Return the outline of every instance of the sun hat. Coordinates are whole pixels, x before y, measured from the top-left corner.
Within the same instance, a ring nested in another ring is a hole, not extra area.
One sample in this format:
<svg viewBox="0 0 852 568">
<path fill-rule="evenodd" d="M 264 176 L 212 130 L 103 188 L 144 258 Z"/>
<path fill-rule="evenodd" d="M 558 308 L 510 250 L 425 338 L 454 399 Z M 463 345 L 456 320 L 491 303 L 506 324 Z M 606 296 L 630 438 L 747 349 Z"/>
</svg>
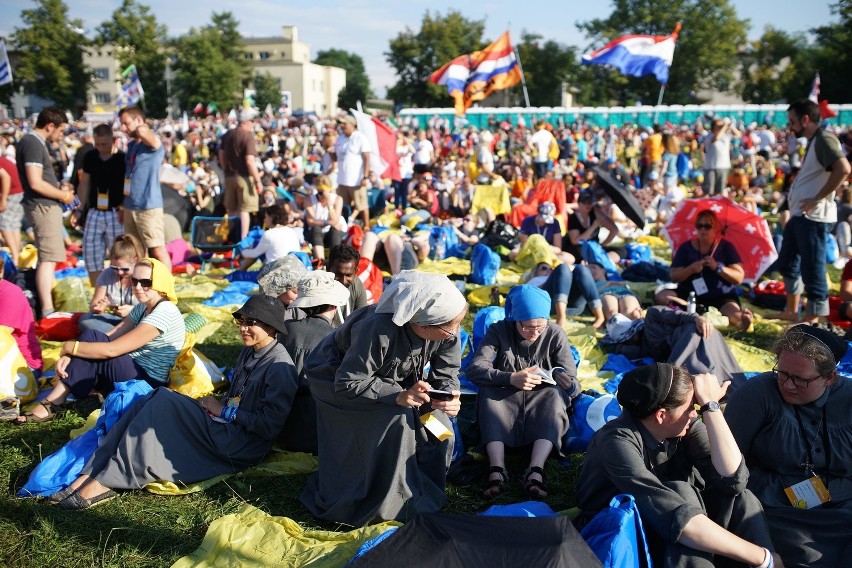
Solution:
<svg viewBox="0 0 852 568">
<path fill-rule="evenodd" d="M 546 224 L 550 224 L 555 221 L 556 207 L 551 201 L 546 201 L 540 205 L 538 209 L 538 213 Z"/>
<path fill-rule="evenodd" d="M 272 327 L 282 334 L 286 334 L 285 317 L 285 306 L 276 298 L 271 296 L 261 295 L 255 295 L 250 297 L 243 306 L 233 313 L 234 319 L 247 318 L 258 320 Z"/>
<path fill-rule="evenodd" d="M 297 283 L 299 294 L 290 307 L 307 308 L 324 305 L 343 306 L 349 301 L 350 295 L 349 289 L 335 279 L 334 273 L 320 270 L 309 273 Z"/>
</svg>

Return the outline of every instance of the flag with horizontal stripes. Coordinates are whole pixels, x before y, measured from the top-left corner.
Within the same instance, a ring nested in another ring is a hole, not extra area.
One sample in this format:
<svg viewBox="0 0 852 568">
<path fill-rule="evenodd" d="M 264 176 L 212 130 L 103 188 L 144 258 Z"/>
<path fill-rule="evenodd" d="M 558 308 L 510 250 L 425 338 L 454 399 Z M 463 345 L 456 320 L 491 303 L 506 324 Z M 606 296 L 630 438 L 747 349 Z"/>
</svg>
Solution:
<svg viewBox="0 0 852 568">
<path fill-rule="evenodd" d="M 0 40 L 0 86 L 11 83 L 13 81 L 12 74 L 12 70 L 8 55 L 4 41 Z"/>
<path fill-rule="evenodd" d="M 448 93 L 455 101 L 455 110 L 458 115 L 462 115 L 475 102 L 484 99 L 495 90 L 507 89 L 519 83 L 522 78 L 520 67 L 510 40 L 509 32 L 507 30 L 494 42 L 482 50 L 457 57 L 446 64 L 432 74 L 429 81 L 435 84 L 447 86 Z"/>
<path fill-rule="evenodd" d="M 640 77 L 653 74 L 661 84 L 667 84 L 669 76 L 669 70 L 672 63 L 677 37 L 682 26 L 679 22 L 672 34 L 665 36 L 643 35 L 627 35 L 617 38 L 601 48 L 583 56 L 581 61 L 583 65 L 608 65 L 614 67 L 624 74 L 636 77 Z"/>
</svg>

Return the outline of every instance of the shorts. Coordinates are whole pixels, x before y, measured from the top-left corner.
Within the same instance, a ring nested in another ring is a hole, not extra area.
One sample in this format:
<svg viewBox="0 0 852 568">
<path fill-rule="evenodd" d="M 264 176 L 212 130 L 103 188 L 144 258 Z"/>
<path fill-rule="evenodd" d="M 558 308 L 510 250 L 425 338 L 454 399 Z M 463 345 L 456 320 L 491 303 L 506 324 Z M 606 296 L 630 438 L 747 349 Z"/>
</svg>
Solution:
<svg viewBox="0 0 852 568">
<path fill-rule="evenodd" d="M 46 205 L 35 203 L 27 203 L 23 207 L 26 216 L 34 231 L 39 260 L 46 262 L 63 262 L 67 259 L 64 242 L 64 230 L 62 209 L 59 204 Z"/>
<path fill-rule="evenodd" d="M 165 246 L 164 212 L 162 208 L 153 208 L 155 209 L 135 210 L 124 210 L 124 226 L 126 234 L 131 234 L 139 239 L 145 249 L 149 249 Z"/>
<path fill-rule="evenodd" d="M 352 206 L 354 210 L 363 211 L 368 211 L 368 202 L 367 191 L 365 187 L 357 187 L 341 185 L 338 185 L 337 189 L 337 193 L 344 200 L 344 204 Z"/>
<path fill-rule="evenodd" d="M 21 231 L 22 227 L 22 222 L 24 214 L 24 210 L 22 205 L 23 193 L 18 193 L 7 196 L 6 206 L 6 210 L 0 213 L 0 231 Z"/>
<path fill-rule="evenodd" d="M 224 201 L 225 207 L 227 212 L 241 212 L 256 213 L 259 209 L 259 198 L 256 192 L 252 178 L 248 176 L 227 176 L 225 179 Z"/>
</svg>

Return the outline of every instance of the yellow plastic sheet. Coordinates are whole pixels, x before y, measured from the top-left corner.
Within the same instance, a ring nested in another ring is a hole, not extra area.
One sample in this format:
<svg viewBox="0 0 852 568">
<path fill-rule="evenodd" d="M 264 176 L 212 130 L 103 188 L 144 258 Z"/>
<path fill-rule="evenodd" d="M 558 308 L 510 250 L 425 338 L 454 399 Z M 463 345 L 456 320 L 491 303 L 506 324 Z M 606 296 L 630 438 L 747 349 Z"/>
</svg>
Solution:
<svg viewBox="0 0 852 568">
<path fill-rule="evenodd" d="M 249 566 L 272 566 L 326 568 L 344 567 L 354 555 L 362 544 L 391 528 L 401 525 L 397 522 L 388 522 L 344 532 L 305 529 L 290 518 L 272 516 L 246 503 L 237 514 L 223 516 L 211 524 L 199 548 L 193 553 L 178 560 L 172 568 L 194 568 Z M 402 566 L 405 559 L 400 559 Z"/>
<path fill-rule="evenodd" d="M 468 276 L 471 271 L 471 264 L 469 260 L 461 259 L 454 257 L 451 257 L 438 261 L 427 259 L 420 263 L 418 270 L 425 272 L 449 275 L 459 275 Z"/>
<path fill-rule="evenodd" d="M 529 270 L 540 263 L 546 263 L 554 267 L 557 261 L 556 256 L 550 245 L 542 235 L 536 234 L 529 236 L 521 248 L 515 262 L 524 271 Z"/>
<path fill-rule="evenodd" d="M 217 385 L 223 384 L 225 377 L 212 361 L 194 349 L 195 341 L 195 334 L 187 332 L 184 345 L 169 373 L 169 387 L 179 393 L 196 398 L 212 393 Z"/>
<path fill-rule="evenodd" d="M 23 403 L 34 401 L 38 393 L 38 386 L 34 376 L 19 348 L 10 328 L 0 324 L 0 398 L 17 396 Z"/>
<path fill-rule="evenodd" d="M 470 213 L 475 214 L 484 209 L 490 209 L 496 215 L 502 214 L 507 215 L 511 213 L 511 205 L 509 197 L 509 188 L 505 185 L 477 185 L 473 197 Z"/>
</svg>

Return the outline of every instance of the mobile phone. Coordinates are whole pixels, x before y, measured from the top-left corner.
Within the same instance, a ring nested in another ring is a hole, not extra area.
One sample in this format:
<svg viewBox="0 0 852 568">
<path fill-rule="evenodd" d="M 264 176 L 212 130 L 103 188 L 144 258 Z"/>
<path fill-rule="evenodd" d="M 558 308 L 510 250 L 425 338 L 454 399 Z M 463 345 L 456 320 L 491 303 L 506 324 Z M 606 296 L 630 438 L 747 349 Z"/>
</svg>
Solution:
<svg viewBox="0 0 852 568">
<path fill-rule="evenodd" d="M 444 401 L 448 401 L 453 399 L 454 397 L 453 393 L 449 391 L 434 389 L 430 389 L 426 392 L 432 400 Z"/>
</svg>

